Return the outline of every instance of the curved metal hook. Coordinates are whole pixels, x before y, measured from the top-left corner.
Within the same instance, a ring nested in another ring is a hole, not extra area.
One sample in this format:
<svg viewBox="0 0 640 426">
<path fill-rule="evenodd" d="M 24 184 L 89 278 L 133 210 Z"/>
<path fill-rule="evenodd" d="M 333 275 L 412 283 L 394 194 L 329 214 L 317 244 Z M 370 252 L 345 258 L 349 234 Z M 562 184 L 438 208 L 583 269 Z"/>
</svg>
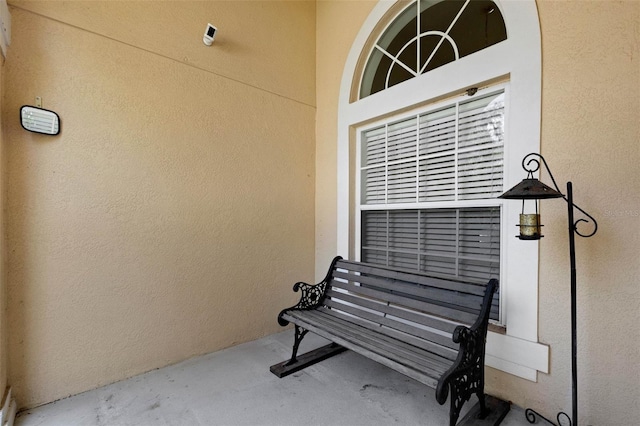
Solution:
<svg viewBox="0 0 640 426">
<path fill-rule="evenodd" d="M 538 171 L 540 167 L 540 162 L 536 158 L 532 158 L 527 161 L 527 158 L 531 156 L 536 156 L 541 157 L 541 155 L 536 153 L 530 153 L 525 156 L 522 161 L 522 165 L 523 169 L 530 173 L 532 173 Z M 533 167 L 530 166 L 531 163 L 535 163 Z"/>
<path fill-rule="evenodd" d="M 562 193 L 559 188 L 552 173 L 551 172 L 547 163 L 543 156 L 537 153 L 529 153 L 522 159 L 522 166 L 525 171 L 527 171 L 529 177 L 533 177 L 533 173 L 537 172 L 541 167 L 541 162 L 547 171 L 555 188 L 560 193 Z M 579 219 L 573 223 L 573 231 L 578 235 L 585 238 L 593 236 L 597 231 L 598 227 L 597 222 L 593 217 L 573 202 L 572 205 L 589 219 Z M 579 222 L 592 223 L 594 228 L 592 232 L 588 233 L 582 233 L 577 229 Z M 568 198 L 564 195 L 561 196 L 568 204 Z"/>
<path fill-rule="evenodd" d="M 587 234 L 585 234 L 581 233 L 578 229 L 578 223 L 583 222 L 589 223 L 590 221 L 585 219 L 581 219 L 577 220 L 574 224 L 574 230 L 577 235 L 587 238 L 592 236 L 597 232 L 598 226 L 598 225 L 594 218 L 592 217 L 577 206 L 574 203 L 574 207 L 578 208 L 578 209 L 591 219 L 591 221 L 594 227 L 593 231 Z"/>
<path fill-rule="evenodd" d="M 532 424 L 537 422 L 538 418 L 539 418 L 554 426 L 572 426 L 572 422 L 570 417 L 564 412 L 559 412 L 556 417 L 557 421 L 557 425 L 531 408 L 527 408 L 525 411 L 525 416 L 528 422 Z M 563 421 L 562 418 L 566 419 L 566 422 Z"/>
<path fill-rule="evenodd" d="M 545 168 L 551 179 L 556 191 L 561 192 L 549 167 L 545 159 L 541 154 L 535 153 L 529 153 L 523 158 L 522 162 L 522 166 L 524 170 L 528 172 L 529 175 L 532 176 L 534 172 L 538 171 L 540 168 L 540 163 L 541 161 Z M 535 166 L 530 166 L 532 162 Z M 527 162 L 527 157 L 529 159 Z M 537 157 L 539 158 L 532 158 Z"/>
</svg>

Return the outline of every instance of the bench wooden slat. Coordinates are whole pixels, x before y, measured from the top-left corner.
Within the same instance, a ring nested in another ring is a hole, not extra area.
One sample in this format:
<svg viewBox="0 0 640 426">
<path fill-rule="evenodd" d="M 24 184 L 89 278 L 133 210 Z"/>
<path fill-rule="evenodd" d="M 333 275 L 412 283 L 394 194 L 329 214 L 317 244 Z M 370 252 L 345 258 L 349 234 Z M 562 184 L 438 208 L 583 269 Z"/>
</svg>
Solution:
<svg viewBox="0 0 640 426">
<path fill-rule="evenodd" d="M 377 353 L 367 349 L 360 345 L 352 343 L 344 338 L 334 335 L 318 327 L 312 323 L 298 320 L 300 326 L 318 335 L 334 342 L 348 349 L 360 354 L 416 380 L 429 386 L 435 388 L 437 384 L 437 379 L 414 369 L 405 366 L 399 363 L 380 355 Z M 288 321 L 297 321 L 286 313 L 281 316 Z"/>
<path fill-rule="evenodd" d="M 469 279 L 466 278 L 459 280 L 443 277 L 438 277 L 433 274 L 426 275 L 415 271 L 402 271 L 390 268 L 345 260 L 342 260 L 336 263 L 336 269 L 344 269 L 361 273 L 377 275 L 382 277 L 415 283 L 428 286 L 454 290 L 454 291 L 469 292 L 479 295 L 483 294 L 486 281 Z"/>
<path fill-rule="evenodd" d="M 383 301 L 388 301 L 408 308 L 412 308 L 422 312 L 429 313 L 447 318 L 466 325 L 472 324 L 478 316 L 468 312 L 458 310 L 448 307 L 437 305 L 391 293 L 381 291 L 366 287 L 358 286 L 349 283 L 345 283 L 340 281 L 332 280 L 331 286 L 343 289 L 358 294 L 371 297 Z"/>
<path fill-rule="evenodd" d="M 403 309 L 390 304 L 376 301 L 349 293 L 339 292 L 330 287 L 326 295 L 334 299 L 344 300 L 351 303 L 358 304 L 370 309 L 377 310 L 383 313 L 404 319 L 428 327 L 443 331 L 451 335 L 458 324 L 441 318 L 419 313 L 414 310 Z"/>
<path fill-rule="evenodd" d="M 437 285 L 426 284 L 427 280 L 422 283 L 418 280 L 414 281 L 407 279 L 403 279 L 388 277 L 389 274 L 378 274 L 371 272 L 364 273 L 354 270 L 339 269 L 334 272 L 334 277 L 340 277 L 347 280 L 361 281 L 359 279 L 369 279 L 373 281 L 372 286 L 377 280 L 382 286 L 393 285 L 397 285 L 402 292 L 402 287 L 407 288 L 406 292 L 410 292 L 412 288 L 415 295 L 419 297 L 427 297 L 420 292 L 432 291 L 445 293 L 464 294 L 473 295 L 479 297 L 483 296 L 484 287 L 486 283 L 484 285 L 452 280 L 445 282 L 451 286 L 443 286 L 443 280 L 438 280 Z"/>
<path fill-rule="evenodd" d="M 347 312 L 334 309 L 320 308 L 317 310 L 327 316 L 336 318 L 344 322 L 356 325 L 359 329 L 360 333 L 369 334 L 375 338 L 379 335 L 386 341 L 391 342 L 391 345 L 400 345 L 406 349 L 435 360 L 438 366 L 444 358 L 447 363 L 454 361 L 457 355 L 457 351 L 407 334 L 390 328 L 379 325 L 358 317 L 353 316 Z"/>
<path fill-rule="evenodd" d="M 402 322 L 386 316 L 384 312 L 373 313 L 357 307 L 358 306 L 343 304 L 332 299 L 325 301 L 325 305 L 332 308 L 343 311 L 364 319 L 411 335 L 418 338 L 457 350 L 458 345 L 452 341 L 451 335 L 445 336 L 426 329 Z M 351 298 L 349 299 L 357 303 L 357 298 Z M 362 307 L 362 304 L 357 305 Z"/>
<path fill-rule="evenodd" d="M 438 304 L 445 306 L 454 306 L 473 313 L 477 316 L 482 304 L 482 295 L 479 295 L 442 289 L 435 287 L 425 287 L 406 282 L 394 281 L 370 275 L 357 275 L 336 271 L 333 277 L 345 279 L 353 284 L 358 283 L 367 287 L 374 288 L 383 291 L 391 291 L 406 295 L 412 296 Z"/>
<path fill-rule="evenodd" d="M 368 354 L 376 354 L 395 363 L 394 369 L 402 368 L 402 372 L 413 371 L 422 376 L 422 382 L 426 376 L 432 381 L 442 375 L 453 362 L 439 357 L 440 362 L 434 361 L 435 355 L 422 351 L 422 358 L 417 357 L 417 353 L 410 353 L 417 348 L 392 339 L 384 340 L 381 335 L 374 333 L 368 333 L 366 329 L 359 328 L 345 321 L 341 324 L 338 318 L 323 314 L 316 311 L 300 311 L 290 316 L 294 321 L 305 328 L 309 326 L 315 328 L 313 332 L 322 331 L 325 337 L 337 343 L 350 349 L 355 346 L 364 348 Z M 347 342 L 345 346 L 340 340 Z"/>
<path fill-rule="evenodd" d="M 436 288 L 442 288 L 483 297 L 486 281 L 477 279 L 467 278 L 456 280 L 449 277 L 440 277 L 435 274 L 422 274 L 415 271 L 400 271 L 393 268 L 344 260 L 337 262 L 337 267 L 333 274 L 341 272 L 352 275 L 361 274 L 367 274 L 374 275 L 385 278 L 399 280 L 405 282 L 418 284 Z M 492 300 L 491 319 L 498 319 L 499 315 L 499 302 L 500 298 L 498 288 Z"/>
<path fill-rule="evenodd" d="M 363 324 L 359 321 L 353 322 L 342 313 L 326 310 L 318 310 L 304 316 L 328 331 L 347 338 L 354 342 L 368 342 L 374 348 L 379 348 L 395 361 L 419 370 L 435 377 L 442 374 L 454 361 L 424 350 L 410 344 L 405 341 L 400 341 L 383 333 L 377 329 L 371 328 L 369 324 Z"/>
<path fill-rule="evenodd" d="M 451 337 L 434 335 L 434 333 L 407 325 L 389 318 L 365 311 L 356 307 L 342 304 L 335 303 L 331 305 L 331 309 L 348 314 L 350 318 L 354 318 L 353 323 L 358 319 L 363 320 L 367 324 L 372 323 L 372 328 L 378 329 L 382 326 L 384 327 L 381 332 L 391 334 L 395 332 L 399 332 L 406 336 L 405 340 L 411 339 L 414 345 L 424 349 L 440 346 L 444 346 L 455 351 L 457 349 L 456 344 L 452 342 Z"/>
</svg>

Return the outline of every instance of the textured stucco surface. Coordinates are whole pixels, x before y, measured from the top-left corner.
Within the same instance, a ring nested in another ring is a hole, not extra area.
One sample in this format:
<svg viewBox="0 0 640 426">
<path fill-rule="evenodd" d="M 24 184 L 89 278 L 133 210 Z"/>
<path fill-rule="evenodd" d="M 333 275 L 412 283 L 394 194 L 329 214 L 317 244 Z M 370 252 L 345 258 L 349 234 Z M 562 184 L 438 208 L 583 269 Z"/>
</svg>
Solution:
<svg viewBox="0 0 640 426">
<path fill-rule="evenodd" d="M 33 1 L 8 0 L 10 4 L 135 47 L 141 50 L 154 53 L 221 76 L 310 105 L 315 105 L 315 92 L 313 81 L 315 72 L 314 49 L 309 44 L 315 32 L 315 0 L 277 1 L 247 1 L 223 0 L 201 1 L 163 1 L 161 8 L 156 1 Z M 219 29 L 214 46 L 207 49 L 200 41 L 209 21 Z"/>
<path fill-rule="evenodd" d="M 542 39 L 543 86 L 542 97 L 542 151 L 560 184 L 572 179 L 577 203 L 595 216 L 601 225 L 595 237 L 577 240 L 578 270 L 579 382 L 580 425 L 634 425 L 640 417 L 640 385 L 640 333 L 635 325 L 640 306 L 638 278 L 640 271 L 640 185 L 637 170 L 640 157 L 640 1 L 547 1 L 538 2 Z M 525 407 L 534 407 L 552 419 L 560 408 L 571 413 L 570 316 L 570 292 L 566 204 L 548 201 L 542 207 L 546 231 L 540 247 L 539 341 L 550 346 L 550 374 L 538 374 L 538 384 L 487 368 L 487 391 Z M 331 48 L 318 46 L 317 65 L 318 106 L 317 173 L 317 200 L 335 200 L 335 167 L 323 167 L 336 161 L 336 122 L 340 77 L 355 35 L 377 2 L 318 1 L 317 40 L 331 39 Z M 327 203 L 316 205 L 316 274 L 321 274 L 327 255 L 335 250 L 335 204 Z"/>
<path fill-rule="evenodd" d="M 640 195 L 636 189 L 640 187 L 637 169 L 640 159 L 640 2 L 630 1 L 565 2 L 541 0 L 538 4 L 542 34 L 543 69 L 542 118 L 542 151 L 560 185 L 569 180 L 573 181 L 575 202 L 596 217 L 600 228 L 594 237 L 576 240 L 578 283 L 578 374 L 580 425 L 634 425 L 640 415 L 640 338 L 640 333 L 634 325 L 640 309 Z M 540 407 L 551 416 L 560 409 L 571 412 L 570 286 L 566 206 L 561 202 L 545 202 L 543 208 L 546 224 L 545 236 L 540 246 L 540 341 L 551 346 L 550 375 L 538 374 L 538 385 L 506 375 L 493 375 L 495 388 L 524 406 Z"/>
<path fill-rule="evenodd" d="M 316 278 L 321 279 L 325 275 L 331 259 L 338 254 L 346 258 L 349 253 L 336 253 L 337 242 L 336 238 L 337 206 L 336 190 L 337 186 L 337 134 L 338 104 L 343 68 L 353 41 L 376 1 L 321 1 L 317 2 L 317 38 L 316 55 L 316 86 L 317 90 L 316 147 Z"/>
<path fill-rule="evenodd" d="M 2 105 L 8 180 L 7 222 L 9 302 L 9 379 L 21 407 L 34 406 L 188 358 L 279 331 L 277 312 L 296 298 L 290 287 L 297 280 L 313 280 L 314 254 L 314 4 L 309 2 L 220 2 L 132 4 L 128 2 L 51 2 L 38 4 L 11 2 L 13 33 L 11 54 L 3 70 L 6 86 Z M 33 104 L 34 96 L 42 96 L 44 107 L 57 111 L 62 121 L 62 135 L 53 138 L 25 132 L 18 123 L 18 110 L 22 104 Z M 210 19 L 220 28 L 219 40 L 211 47 L 204 47 L 201 34 Z M 158 34 L 152 43 L 142 35 L 154 31 Z M 267 25 L 273 38 L 267 41 L 263 36 Z"/>
</svg>

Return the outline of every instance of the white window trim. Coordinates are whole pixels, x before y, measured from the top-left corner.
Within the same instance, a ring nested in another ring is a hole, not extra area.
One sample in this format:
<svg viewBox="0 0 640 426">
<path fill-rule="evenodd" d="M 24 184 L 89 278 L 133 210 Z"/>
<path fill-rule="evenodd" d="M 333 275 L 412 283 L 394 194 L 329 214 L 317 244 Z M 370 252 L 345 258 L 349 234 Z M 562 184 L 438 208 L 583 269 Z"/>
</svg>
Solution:
<svg viewBox="0 0 640 426">
<path fill-rule="evenodd" d="M 337 253 L 346 257 L 350 250 L 351 168 L 350 147 L 355 137 L 354 128 L 378 118 L 381 113 L 379 105 L 384 105 L 385 111 L 400 111 L 415 107 L 445 94 L 455 94 L 466 88 L 475 87 L 480 83 L 508 77 L 510 83 L 510 108 L 505 140 L 518 140 L 519 144 L 505 143 L 504 187 L 509 189 L 524 177 L 520 162 L 528 152 L 539 152 L 540 140 L 541 92 L 541 51 L 539 22 L 535 0 L 494 0 L 504 16 L 508 36 L 507 40 L 482 50 L 479 54 L 470 55 L 350 104 L 350 95 L 359 57 L 375 27 L 395 2 L 386 0 L 381 0 L 374 8 L 358 33 L 346 61 L 342 77 L 338 109 L 337 180 Z M 503 253 L 509 253 L 509 265 L 505 263 L 502 280 L 504 318 L 508 318 L 506 334 L 488 333 L 486 365 L 536 382 L 538 371 L 549 373 L 549 347 L 538 342 L 538 242 L 516 240 L 519 203 L 503 203 Z M 473 69 L 473 73 L 463 71 Z"/>
</svg>

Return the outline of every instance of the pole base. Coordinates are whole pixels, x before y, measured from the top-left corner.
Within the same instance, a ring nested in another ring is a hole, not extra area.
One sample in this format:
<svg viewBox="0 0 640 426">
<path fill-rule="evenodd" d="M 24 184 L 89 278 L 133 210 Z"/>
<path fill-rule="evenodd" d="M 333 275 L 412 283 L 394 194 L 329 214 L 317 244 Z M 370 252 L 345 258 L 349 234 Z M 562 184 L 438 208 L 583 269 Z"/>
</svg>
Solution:
<svg viewBox="0 0 640 426">
<path fill-rule="evenodd" d="M 503 420 L 510 410 L 510 403 L 489 395 L 485 395 L 485 401 L 489 414 L 484 418 L 479 418 L 481 409 L 479 403 L 476 403 L 462 419 L 458 424 L 458 426 L 498 426 Z"/>
</svg>

